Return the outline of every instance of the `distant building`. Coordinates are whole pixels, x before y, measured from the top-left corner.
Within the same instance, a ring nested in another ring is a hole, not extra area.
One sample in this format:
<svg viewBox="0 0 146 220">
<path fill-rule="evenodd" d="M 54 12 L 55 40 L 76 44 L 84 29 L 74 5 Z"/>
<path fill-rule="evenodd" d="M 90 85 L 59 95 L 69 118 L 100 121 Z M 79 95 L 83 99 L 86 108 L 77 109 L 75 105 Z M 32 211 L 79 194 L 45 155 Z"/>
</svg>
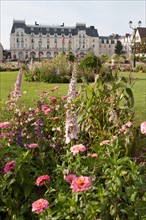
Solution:
<svg viewBox="0 0 146 220">
<path fill-rule="evenodd" d="M 123 46 L 123 50 L 124 52 L 128 59 L 129 56 L 130 58 L 131 52 L 132 54 L 131 46 L 132 38 L 130 34 L 128 33 L 124 34 L 126 35 L 120 37 L 119 39 L 121 42 Z"/>
<path fill-rule="evenodd" d="M 0 44 L 0 62 L 4 61 L 3 60 L 3 47 L 1 43 Z"/>
<path fill-rule="evenodd" d="M 115 47 L 117 43 L 117 40 L 118 42 L 120 36 L 116 34 L 113 34 L 109 36 L 100 36 L 99 39 L 100 39 L 99 42 L 99 54 L 113 55 L 115 52 Z"/>
<path fill-rule="evenodd" d="M 96 30 L 94 26 L 86 27 L 86 25 L 81 23 L 77 23 L 75 27 L 69 27 L 62 25 L 58 26 L 40 25 L 36 23 L 36 21 L 34 25 L 26 25 L 24 20 L 14 20 L 10 36 L 10 43 L 11 57 L 14 58 L 24 59 L 31 58 L 36 58 L 40 57 L 48 58 L 55 57 L 62 52 L 68 53 L 68 49 L 76 55 L 85 55 L 89 49 L 93 49 L 95 54 L 99 54 L 99 50 L 98 46 L 99 42 L 99 37 L 97 29 Z"/>
<path fill-rule="evenodd" d="M 13 59 L 17 58 L 17 59 L 40 58 L 40 57 L 45 58 L 52 58 L 63 52 L 66 53 L 70 50 L 74 55 L 79 56 L 83 56 L 87 54 L 90 49 L 96 54 L 94 55 L 105 54 L 111 55 L 114 53 L 118 35 L 112 35 L 108 37 L 99 36 L 98 31 L 94 26 L 86 27 L 86 24 L 82 23 L 76 23 L 76 26 L 65 26 L 64 23 L 61 25 L 40 25 L 36 21 L 34 25 L 27 25 L 24 20 L 13 20 L 13 23 L 10 36 L 10 44 L 11 58 Z"/>
</svg>

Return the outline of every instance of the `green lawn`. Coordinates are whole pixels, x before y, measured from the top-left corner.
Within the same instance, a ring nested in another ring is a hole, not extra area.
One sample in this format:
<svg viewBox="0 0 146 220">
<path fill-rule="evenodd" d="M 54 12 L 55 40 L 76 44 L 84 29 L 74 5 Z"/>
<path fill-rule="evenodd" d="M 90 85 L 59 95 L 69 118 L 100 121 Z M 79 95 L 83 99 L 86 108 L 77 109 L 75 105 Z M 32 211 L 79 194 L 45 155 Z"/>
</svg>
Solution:
<svg viewBox="0 0 146 220">
<path fill-rule="evenodd" d="M 132 88 L 134 95 L 135 100 L 135 104 L 134 109 L 136 113 L 136 122 L 134 123 L 138 124 L 143 121 L 145 120 L 146 122 L 146 73 L 131 73 L 130 76 L 132 80 L 133 87 Z M 61 92 L 60 96 L 67 95 L 68 89 L 68 84 L 52 84 L 33 82 L 26 82 L 23 77 L 23 79 L 21 88 L 21 92 L 22 96 L 21 101 L 23 102 L 29 107 L 33 106 L 33 101 L 38 100 L 39 95 L 41 91 L 45 90 L 49 91 L 52 88 L 56 86 L 60 86 L 60 89 L 56 93 Z M 1 72 L 0 75 L 0 98 L 2 102 L 7 100 L 7 99 L 9 92 L 13 91 L 15 82 L 16 81 L 18 72 Z M 118 73 L 125 76 L 129 78 L 129 73 Z"/>
<path fill-rule="evenodd" d="M 136 114 L 136 119 L 135 123 L 138 124 L 142 122 L 142 121 L 146 121 L 146 73 L 127 73 L 125 72 L 121 74 L 125 76 L 126 77 L 131 78 L 132 84 L 132 89 L 134 96 L 134 102 L 135 102 L 134 106 L 134 110 Z"/>
</svg>

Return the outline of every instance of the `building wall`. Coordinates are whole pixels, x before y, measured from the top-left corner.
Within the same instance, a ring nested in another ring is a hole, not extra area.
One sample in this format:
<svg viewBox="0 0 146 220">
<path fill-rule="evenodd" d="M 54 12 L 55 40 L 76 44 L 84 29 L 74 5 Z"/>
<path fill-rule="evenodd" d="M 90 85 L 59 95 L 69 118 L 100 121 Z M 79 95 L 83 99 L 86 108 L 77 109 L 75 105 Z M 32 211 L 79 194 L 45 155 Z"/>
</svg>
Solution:
<svg viewBox="0 0 146 220">
<path fill-rule="evenodd" d="M 55 57 L 60 54 L 64 51 L 66 54 L 69 50 L 77 56 L 83 56 L 87 54 L 89 50 L 93 50 L 96 55 L 105 54 L 110 55 L 114 54 L 115 48 L 116 42 L 117 44 L 117 40 L 114 36 L 104 37 L 100 37 L 97 30 L 93 26 L 87 27 L 83 24 L 76 25 L 75 27 L 46 26 L 38 25 L 39 24 L 31 25 L 25 25 L 25 21 L 21 21 L 17 20 L 18 21 L 13 21 L 12 30 L 10 36 L 10 44 L 11 58 L 25 59 L 30 58 L 37 58 L 41 57 L 46 58 L 51 58 Z M 54 30 L 53 32 L 49 32 L 50 28 Z M 62 30 L 58 35 L 57 30 Z M 40 31 L 36 32 L 36 28 L 40 29 Z"/>
</svg>

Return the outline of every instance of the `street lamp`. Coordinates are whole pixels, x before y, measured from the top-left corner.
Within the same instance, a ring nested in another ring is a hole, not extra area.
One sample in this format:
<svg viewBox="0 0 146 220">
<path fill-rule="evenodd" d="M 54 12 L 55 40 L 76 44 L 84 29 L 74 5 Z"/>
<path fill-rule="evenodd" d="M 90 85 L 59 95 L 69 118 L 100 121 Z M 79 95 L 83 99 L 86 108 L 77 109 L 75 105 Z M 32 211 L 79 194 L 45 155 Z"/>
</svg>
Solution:
<svg viewBox="0 0 146 220">
<path fill-rule="evenodd" d="M 133 41 L 134 45 L 133 52 L 133 57 L 134 55 L 133 60 L 133 67 L 137 66 L 136 65 L 136 51 L 135 38 L 137 28 L 133 28 L 132 25 L 132 21 L 129 21 L 129 24 L 130 28 L 134 30 Z M 140 27 L 142 22 L 140 20 L 138 23 L 138 27 Z"/>
</svg>

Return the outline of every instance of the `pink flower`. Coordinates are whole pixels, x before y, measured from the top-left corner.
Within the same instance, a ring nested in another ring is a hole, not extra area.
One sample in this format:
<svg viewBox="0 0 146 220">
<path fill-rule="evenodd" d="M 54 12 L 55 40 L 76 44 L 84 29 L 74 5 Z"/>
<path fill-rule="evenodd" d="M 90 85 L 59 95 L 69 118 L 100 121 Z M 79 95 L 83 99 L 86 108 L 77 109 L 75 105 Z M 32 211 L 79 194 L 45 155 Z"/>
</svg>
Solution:
<svg viewBox="0 0 146 220">
<path fill-rule="evenodd" d="M 87 149 L 86 148 L 84 145 L 80 144 L 78 145 L 74 145 L 74 146 L 70 148 L 70 150 L 73 154 L 74 155 L 75 155 L 79 152 L 81 152 L 79 151 L 83 152 Z"/>
<path fill-rule="evenodd" d="M 13 134 L 12 132 L 8 132 L 7 134 L 6 132 L 6 137 L 10 137 L 14 135 Z"/>
<path fill-rule="evenodd" d="M 0 123 L 0 128 L 6 128 L 10 126 L 12 124 L 9 122 L 2 122 L 4 123 Z"/>
<path fill-rule="evenodd" d="M 0 139 L 3 138 L 4 138 L 4 133 L 0 134 Z"/>
<path fill-rule="evenodd" d="M 45 110 L 44 113 L 47 114 L 51 113 L 51 109 L 49 108 Z"/>
<path fill-rule="evenodd" d="M 48 207 L 48 203 L 49 205 L 48 201 L 42 198 L 38 200 L 33 203 L 32 204 L 32 212 L 36 212 L 38 214 L 42 213 L 44 209 L 47 209 Z"/>
<path fill-rule="evenodd" d="M 67 182 L 72 182 L 73 180 L 76 176 L 73 174 L 68 174 L 65 179 Z"/>
<path fill-rule="evenodd" d="M 46 105 L 42 105 L 42 107 L 41 107 L 44 112 L 47 108 L 48 110 L 48 106 Z"/>
<path fill-rule="evenodd" d="M 6 163 L 4 167 L 4 172 L 6 173 L 14 169 L 15 163 L 15 161 L 11 161 L 7 163 Z"/>
<path fill-rule="evenodd" d="M 38 144 L 34 143 L 30 144 L 29 143 L 28 148 L 38 148 Z"/>
<path fill-rule="evenodd" d="M 41 175 L 43 176 L 39 176 L 36 181 L 37 185 L 38 186 L 42 186 L 44 184 L 48 184 L 50 181 L 50 176 L 46 175 Z"/>
<path fill-rule="evenodd" d="M 101 142 L 100 145 L 100 146 L 110 143 L 110 140 L 105 140 Z"/>
<path fill-rule="evenodd" d="M 67 96 L 62 96 L 62 98 L 61 98 L 63 101 L 67 99 L 69 97 Z"/>
<path fill-rule="evenodd" d="M 144 122 L 142 122 L 140 126 L 141 133 L 146 135 L 146 121 Z"/>
<path fill-rule="evenodd" d="M 88 190 L 91 185 L 92 187 L 92 179 L 90 177 L 84 176 L 80 176 L 82 177 L 77 177 L 73 178 L 72 183 L 70 188 L 75 192 L 84 191 Z"/>
<path fill-rule="evenodd" d="M 58 100 L 57 99 L 56 97 L 52 97 L 51 100 L 52 103 L 54 103 Z"/>
</svg>

